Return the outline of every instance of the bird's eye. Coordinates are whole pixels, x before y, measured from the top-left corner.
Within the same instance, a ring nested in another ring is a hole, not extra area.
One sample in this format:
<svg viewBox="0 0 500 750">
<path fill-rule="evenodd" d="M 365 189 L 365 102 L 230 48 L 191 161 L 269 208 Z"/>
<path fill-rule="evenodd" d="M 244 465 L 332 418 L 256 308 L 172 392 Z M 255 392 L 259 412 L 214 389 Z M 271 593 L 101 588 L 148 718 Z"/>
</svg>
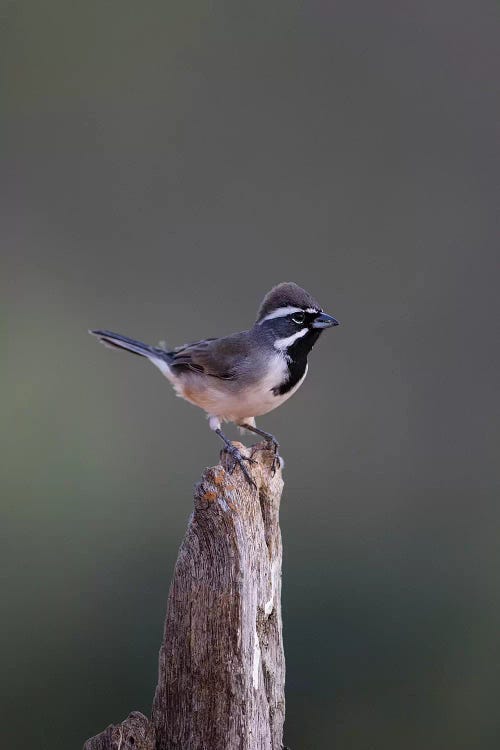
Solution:
<svg viewBox="0 0 500 750">
<path fill-rule="evenodd" d="M 295 324 L 300 324 L 304 323 L 305 317 L 305 316 L 304 312 L 296 312 L 292 317 L 293 322 L 297 323 Z"/>
</svg>

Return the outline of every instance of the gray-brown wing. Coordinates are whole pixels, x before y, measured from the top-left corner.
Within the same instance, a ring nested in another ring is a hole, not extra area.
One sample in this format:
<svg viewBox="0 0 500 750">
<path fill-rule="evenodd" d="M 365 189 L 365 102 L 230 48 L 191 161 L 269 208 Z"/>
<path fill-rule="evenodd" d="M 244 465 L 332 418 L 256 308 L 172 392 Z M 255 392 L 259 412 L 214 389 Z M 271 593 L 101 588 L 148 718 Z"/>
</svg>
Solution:
<svg viewBox="0 0 500 750">
<path fill-rule="evenodd" d="M 172 352 L 172 359 L 169 363 L 171 367 L 190 370 L 213 377 L 226 380 L 233 380 L 237 375 L 242 363 L 246 360 L 248 353 L 248 343 L 246 331 L 223 338 L 207 339 L 181 347 Z"/>
</svg>

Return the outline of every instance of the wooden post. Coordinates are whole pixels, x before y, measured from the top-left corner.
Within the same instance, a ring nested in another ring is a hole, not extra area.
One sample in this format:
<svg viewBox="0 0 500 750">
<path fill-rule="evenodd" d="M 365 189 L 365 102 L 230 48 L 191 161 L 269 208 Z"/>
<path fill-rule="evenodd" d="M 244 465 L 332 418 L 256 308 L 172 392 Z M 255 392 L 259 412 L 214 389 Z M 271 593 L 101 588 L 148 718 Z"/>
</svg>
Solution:
<svg viewBox="0 0 500 750">
<path fill-rule="evenodd" d="M 263 442 L 249 449 L 238 445 L 243 454 L 256 460 L 248 466 L 257 486 L 257 491 L 248 484 L 237 466 L 231 475 L 227 469 L 232 459 L 223 451 L 220 464 L 206 470 L 195 491 L 194 509 L 177 560 L 168 600 L 164 634 L 159 660 L 159 676 L 150 720 L 136 712 L 122 723 L 87 741 L 83 750 L 282 750 L 284 711 L 284 662 L 281 609 L 281 575 L 282 549 L 279 522 L 279 507 L 283 484 L 280 469 L 272 473 L 273 454 Z"/>
</svg>

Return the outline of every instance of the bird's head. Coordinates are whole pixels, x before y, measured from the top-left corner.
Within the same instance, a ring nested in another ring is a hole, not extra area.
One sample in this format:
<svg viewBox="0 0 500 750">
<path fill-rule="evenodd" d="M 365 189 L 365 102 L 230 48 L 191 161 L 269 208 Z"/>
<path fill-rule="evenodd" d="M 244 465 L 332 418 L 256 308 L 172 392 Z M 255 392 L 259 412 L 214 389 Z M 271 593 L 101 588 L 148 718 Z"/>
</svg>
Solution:
<svg viewBox="0 0 500 750">
<path fill-rule="evenodd" d="M 324 312 L 318 302 L 305 290 L 292 282 L 284 282 L 274 287 L 265 297 L 259 310 L 256 325 L 261 326 L 273 337 L 275 348 L 290 357 L 294 357 L 307 354 L 315 343 L 322 330 L 339 324 L 337 320 Z"/>
</svg>

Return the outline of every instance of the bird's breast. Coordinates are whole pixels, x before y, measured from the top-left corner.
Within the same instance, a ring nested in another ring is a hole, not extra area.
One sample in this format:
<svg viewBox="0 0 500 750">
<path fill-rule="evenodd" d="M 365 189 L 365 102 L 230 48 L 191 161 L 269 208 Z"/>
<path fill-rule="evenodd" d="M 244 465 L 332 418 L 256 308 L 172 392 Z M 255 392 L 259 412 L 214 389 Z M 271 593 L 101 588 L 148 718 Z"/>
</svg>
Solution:
<svg viewBox="0 0 500 750">
<path fill-rule="evenodd" d="M 277 354 L 269 360 L 260 377 L 251 377 L 247 373 L 233 379 L 226 381 L 192 372 L 184 375 L 174 382 L 175 389 L 179 396 L 198 406 L 211 415 L 215 415 L 224 420 L 238 422 L 245 418 L 263 415 L 276 408 L 293 395 L 304 380 L 307 372 L 307 364 L 301 377 L 288 389 L 283 390 L 283 385 L 289 381 L 291 376 L 288 363 L 284 356 Z"/>
</svg>

